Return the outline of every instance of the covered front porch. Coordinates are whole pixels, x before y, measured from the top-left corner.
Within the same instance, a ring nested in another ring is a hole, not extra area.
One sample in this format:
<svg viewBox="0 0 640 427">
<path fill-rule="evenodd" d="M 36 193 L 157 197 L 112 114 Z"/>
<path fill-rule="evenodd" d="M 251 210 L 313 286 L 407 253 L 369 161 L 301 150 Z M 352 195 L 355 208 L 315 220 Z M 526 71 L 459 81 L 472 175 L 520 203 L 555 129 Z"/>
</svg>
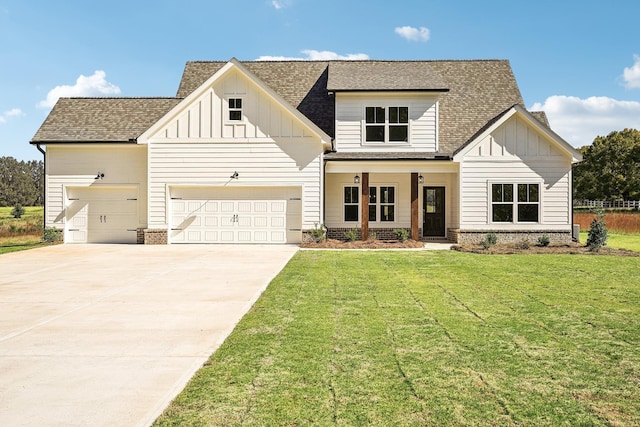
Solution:
<svg viewBox="0 0 640 427">
<path fill-rule="evenodd" d="M 358 239 L 376 238 L 384 240 L 397 238 L 397 230 L 405 229 L 411 239 L 429 241 L 455 241 L 457 235 L 452 231 L 459 228 L 459 181 L 458 164 L 448 160 L 360 160 L 327 159 L 325 165 L 324 199 L 325 203 L 325 224 L 329 238 L 345 239 L 347 234 L 356 234 Z"/>
</svg>

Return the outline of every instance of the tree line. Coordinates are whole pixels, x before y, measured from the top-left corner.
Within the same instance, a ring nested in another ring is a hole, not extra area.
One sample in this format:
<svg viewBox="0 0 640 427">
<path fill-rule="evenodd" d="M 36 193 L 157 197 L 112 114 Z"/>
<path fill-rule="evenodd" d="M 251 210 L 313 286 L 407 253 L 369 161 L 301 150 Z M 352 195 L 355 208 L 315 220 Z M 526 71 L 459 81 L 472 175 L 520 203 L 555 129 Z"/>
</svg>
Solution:
<svg viewBox="0 0 640 427">
<path fill-rule="evenodd" d="M 0 157 L 0 207 L 21 205 L 24 206 L 42 206 L 44 202 L 44 162 L 35 160 L 27 161 L 19 161 L 12 157 Z"/>
<path fill-rule="evenodd" d="M 579 149 L 583 157 L 583 161 L 574 166 L 574 200 L 640 200 L 640 130 L 632 129 L 625 129 L 621 131 L 614 131 L 605 136 L 596 137 L 592 144 Z"/>
</svg>

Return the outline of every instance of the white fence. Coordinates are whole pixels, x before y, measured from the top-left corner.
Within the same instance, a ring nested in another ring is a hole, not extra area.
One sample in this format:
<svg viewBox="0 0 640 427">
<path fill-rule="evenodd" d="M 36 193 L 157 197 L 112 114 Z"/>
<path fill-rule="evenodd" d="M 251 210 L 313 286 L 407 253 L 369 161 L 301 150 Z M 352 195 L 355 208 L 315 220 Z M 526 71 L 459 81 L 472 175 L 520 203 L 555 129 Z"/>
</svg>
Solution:
<svg viewBox="0 0 640 427">
<path fill-rule="evenodd" d="M 614 201 L 592 200 L 574 200 L 574 207 L 582 207 L 605 208 L 631 208 L 640 209 L 640 200 L 631 201 L 627 200 L 623 201 Z"/>
</svg>

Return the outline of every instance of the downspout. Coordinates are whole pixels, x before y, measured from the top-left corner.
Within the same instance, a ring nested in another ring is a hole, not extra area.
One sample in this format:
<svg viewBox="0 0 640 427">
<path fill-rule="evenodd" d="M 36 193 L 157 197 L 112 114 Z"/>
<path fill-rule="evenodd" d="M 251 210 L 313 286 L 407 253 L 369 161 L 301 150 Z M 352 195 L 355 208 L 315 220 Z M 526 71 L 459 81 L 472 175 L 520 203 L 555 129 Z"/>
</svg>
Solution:
<svg viewBox="0 0 640 427">
<path fill-rule="evenodd" d="M 43 201 L 42 199 L 43 205 L 43 234 L 46 228 L 47 214 L 46 206 L 47 190 L 46 192 L 47 186 L 47 179 L 46 156 L 46 152 L 42 149 L 40 144 L 36 144 L 36 148 L 43 154 L 43 184 L 42 193 Z"/>
</svg>

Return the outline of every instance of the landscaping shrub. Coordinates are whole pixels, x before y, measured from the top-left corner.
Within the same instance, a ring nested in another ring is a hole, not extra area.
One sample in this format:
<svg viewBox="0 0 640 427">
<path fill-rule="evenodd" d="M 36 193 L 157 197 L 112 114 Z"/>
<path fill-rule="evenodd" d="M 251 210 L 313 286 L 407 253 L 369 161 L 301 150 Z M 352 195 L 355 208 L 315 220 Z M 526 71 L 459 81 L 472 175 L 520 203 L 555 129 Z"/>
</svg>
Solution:
<svg viewBox="0 0 640 427">
<path fill-rule="evenodd" d="M 526 250 L 530 248 L 530 245 L 528 241 L 529 240 L 523 239 L 518 242 L 515 245 L 517 249 Z"/>
<path fill-rule="evenodd" d="M 345 232 L 344 235 L 345 240 L 352 242 L 357 240 L 358 238 L 358 230 L 355 228 L 351 228 L 351 229 Z"/>
<path fill-rule="evenodd" d="M 607 241 L 608 233 L 605 221 L 604 220 L 604 214 L 602 209 L 599 209 L 594 212 L 596 216 L 592 221 L 588 232 L 588 236 L 586 244 L 592 252 L 598 252 L 602 246 L 605 246 Z"/>
<path fill-rule="evenodd" d="M 310 236 L 312 237 L 313 241 L 318 243 L 326 240 L 326 227 L 322 224 L 315 223 L 314 228 L 309 231 Z"/>
<path fill-rule="evenodd" d="M 537 241 L 539 246 L 545 247 L 549 246 L 550 242 L 550 239 L 548 235 L 547 234 L 543 234 L 543 235 L 539 237 Z"/>
<path fill-rule="evenodd" d="M 14 218 L 21 218 L 23 214 L 24 216 L 25 211 L 24 207 L 20 204 L 19 203 L 15 205 L 11 212 L 11 214 L 13 217 Z"/>
<path fill-rule="evenodd" d="M 62 231 L 53 227 L 47 227 L 44 231 L 42 240 L 45 242 L 54 243 L 62 240 Z"/>
<path fill-rule="evenodd" d="M 397 228 L 399 229 L 394 229 L 393 232 L 396 237 L 398 241 L 403 242 L 407 240 L 409 236 L 409 232 L 406 229 L 402 228 Z"/>
<path fill-rule="evenodd" d="M 377 240 L 377 233 L 374 231 L 371 230 L 369 231 L 368 240 Z"/>
<path fill-rule="evenodd" d="M 481 243 L 484 249 L 489 249 L 489 248 L 497 243 L 497 236 L 495 233 L 491 232 L 486 235 L 484 240 Z"/>
</svg>

